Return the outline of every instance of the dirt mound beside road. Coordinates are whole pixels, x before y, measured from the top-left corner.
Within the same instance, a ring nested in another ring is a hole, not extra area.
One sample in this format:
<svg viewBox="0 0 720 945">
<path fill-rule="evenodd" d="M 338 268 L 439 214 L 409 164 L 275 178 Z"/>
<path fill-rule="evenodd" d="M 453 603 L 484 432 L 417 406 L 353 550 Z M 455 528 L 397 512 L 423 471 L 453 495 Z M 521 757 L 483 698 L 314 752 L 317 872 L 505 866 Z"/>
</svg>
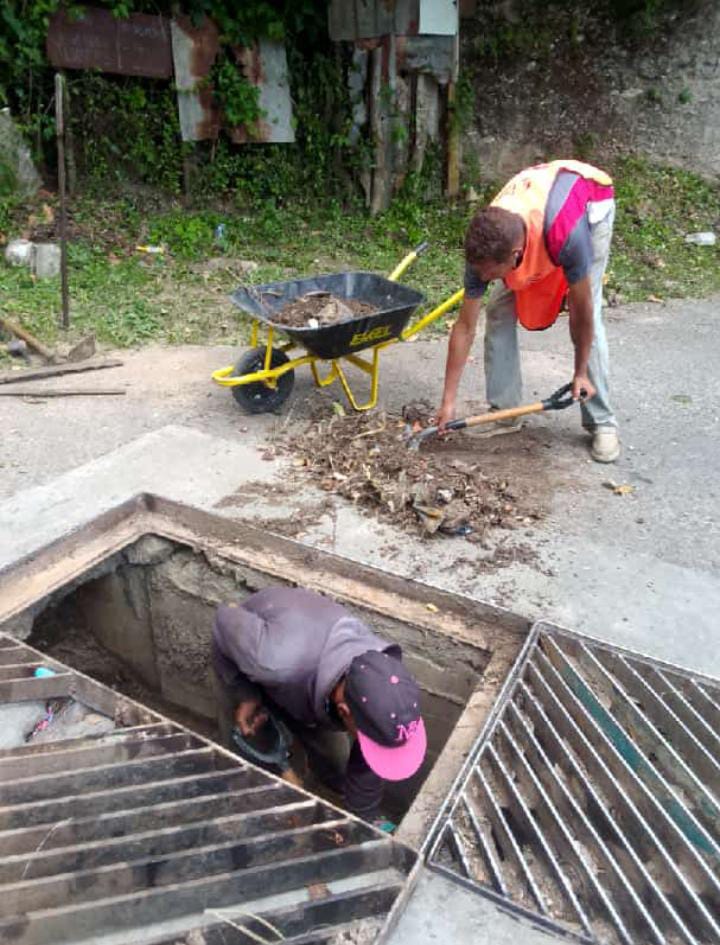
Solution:
<svg viewBox="0 0 720 945">
<path fill-rule="evenodd" d="M 337 416 L 312 423 L 302 435 L 276 445 L 277 451 L 292 456 L 293 466 L 311 477 L 324 490 L 340 495 L 380 517 L 409 531 L 426 535 L 444 534 L 465 536 L 471 541 L 481 542 L 490 529 L 509 529 L 533 524 L 545 515 L 534 494 L 514 484 L 511 479 L 487 474 L 483 469 L 481 448 L 473 455 L 457 458 L 452 438 L 417 451 L 408 450 L 403 436 L 406 420 L 384 413 Z"/>
</svg>

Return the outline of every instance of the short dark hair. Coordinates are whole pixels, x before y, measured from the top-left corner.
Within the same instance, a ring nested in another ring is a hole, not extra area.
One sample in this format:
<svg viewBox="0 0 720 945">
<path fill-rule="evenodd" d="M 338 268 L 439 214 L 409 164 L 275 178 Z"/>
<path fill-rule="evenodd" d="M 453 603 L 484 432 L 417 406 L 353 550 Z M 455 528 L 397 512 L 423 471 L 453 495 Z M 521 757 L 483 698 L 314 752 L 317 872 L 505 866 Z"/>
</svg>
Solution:
<svg viewBox="0 0 720 945">
<path fill-rule="evenodd" d="M 517 215 L 500 207 L 490 206 L 476 212 L 467 229 L 464 245 L 466 261 L 471 264 L 483 262 L 489 260 L 499 263 L 505 262 L 509 257 L 514 247 L 514 243 L 523 228 L 522 219 Z"/>
</svg>

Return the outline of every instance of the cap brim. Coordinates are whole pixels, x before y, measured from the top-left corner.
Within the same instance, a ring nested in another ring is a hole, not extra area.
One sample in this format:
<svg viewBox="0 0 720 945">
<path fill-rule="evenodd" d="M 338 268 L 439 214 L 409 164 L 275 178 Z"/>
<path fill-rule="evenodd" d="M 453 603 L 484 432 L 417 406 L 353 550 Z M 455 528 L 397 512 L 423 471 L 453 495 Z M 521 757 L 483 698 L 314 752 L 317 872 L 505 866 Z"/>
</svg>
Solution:
<svg viewBox="0 0 720 945">
<path fill-rule="evenodd" d="M 425 757 L 427 746 L 427 736 L 423 720 L 419 719 L 414 735 L 402 745 L 395 747 L 386 747 L 374 741 L 358 730 L 357 736 L 363 756 L 369 767 L 379 776 L 385 780 L 392 781 L 400 781 L 408 778 L 415 774 L 420 767 Z"/>
</svg>

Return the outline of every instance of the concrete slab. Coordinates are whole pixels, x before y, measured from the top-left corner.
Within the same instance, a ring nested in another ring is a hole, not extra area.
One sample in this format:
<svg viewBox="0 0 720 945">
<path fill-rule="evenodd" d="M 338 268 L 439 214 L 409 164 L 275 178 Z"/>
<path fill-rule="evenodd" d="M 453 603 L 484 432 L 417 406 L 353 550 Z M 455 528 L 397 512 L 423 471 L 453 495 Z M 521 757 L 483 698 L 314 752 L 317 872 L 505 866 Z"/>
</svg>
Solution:
<svg viewBox="0 0 720 945">
<path fill-rule="evenodd" d="M 245 444 L 219 439 L 189 428 L 166 426 L 59 477 L 51 483 L 20 492 L 0 504 L 0 568 L 28 555 L 95 517 L 142 492 L 154 492 L 201 508 L 211 506 L 235 486 L 239 476 L 262 480 L 273 473 L 262 461 L 256 449 Z"/>
<path fill-rule="evenodd" d="M 439 874 L 426 870 L 421 875 L 412 896 L 395 929 L 388 940 L 388 945 L 476 945 L 485 945 L 551 945 L 567 942 L 566 938 L 552 935 L 499 908 L 490 900 L 474 893 Z"/>
</svg>

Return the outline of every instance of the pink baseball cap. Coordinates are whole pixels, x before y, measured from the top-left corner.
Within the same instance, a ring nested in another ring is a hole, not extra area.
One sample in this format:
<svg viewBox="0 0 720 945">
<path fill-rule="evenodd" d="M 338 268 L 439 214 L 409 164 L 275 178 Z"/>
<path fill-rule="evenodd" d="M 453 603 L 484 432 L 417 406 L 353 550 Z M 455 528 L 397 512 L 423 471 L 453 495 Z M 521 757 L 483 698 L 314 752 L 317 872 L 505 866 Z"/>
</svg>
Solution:
<svg viewBox="0 0 720 945">
<path fill-rule="evenodd" d="M 353 660 L 347 672 L 345 695 L 357 726 L 360 749 L 367 764 L 378 776 L 389 781 L 402 781 L 415 774 L 424 760 L 427 747 L 426 729 L 420 713 L 420 692 L 416 682 L 400 659 L 387 652 L 369 651 Z"/>
</svg>

